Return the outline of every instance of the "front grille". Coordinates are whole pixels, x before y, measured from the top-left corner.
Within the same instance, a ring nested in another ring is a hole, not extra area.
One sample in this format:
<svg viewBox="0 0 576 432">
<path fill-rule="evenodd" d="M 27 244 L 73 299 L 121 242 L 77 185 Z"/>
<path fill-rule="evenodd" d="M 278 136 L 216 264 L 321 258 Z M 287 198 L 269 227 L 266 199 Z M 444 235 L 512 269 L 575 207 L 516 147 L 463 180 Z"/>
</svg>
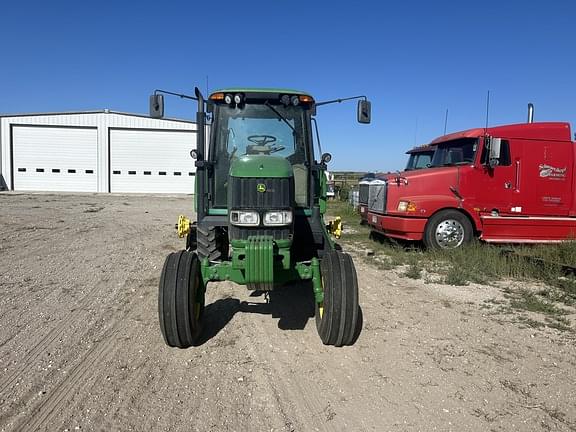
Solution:
<svg viewBox="0 0 576 432">
<path fill-rule="evenodd" d="M 288 209 L 294 207 L 294 181 L 292 177 L 284 178 L 253 178 L 231 177 L 228 186 L 228 209 Z M 263 193 L 258 191 L 258 185 L 264 185 L 265 190 Z"/>
<path fill-rule="evenodd" d="M 362 204 L 367 205 L 369 197 L 369 184 L 359 184 L 359 204 Z"/>
<path fill-rule="evenodd" d="M 229 236 L 230 240 L 246 240 L 252 236 L 269 236 L 273 238 L 273 240 L 286 240 L 291 238 L 292 226 L 285 226 L 272 228 L 268 227 L 241 227 L 230 224 L 229 229 Z"/>
<path fill-rule="evenodd" d="M 274 240 L 291 239 L 292 226 L 272 227 L 266 227 L 262 225 L 263 215 L 265 210 L 269 210 L 294 209 L 294 181 L 293 177 L 283 178 L 255 178 L 231 177 L 229 181 L 228 190 L 228 211 L 236 209 L 257 210 L 260 214 L 261 226 L 257 227 L 240 227 L 229 224 L 229 239 L 237 239 L 246 240 L 251 236 L 271 236 Z M 264 185 L 265 191 L 259 193 L 259 185 Z"/>
<path fill-rule="evenodd" d="M 387 186 L 387 182 L 371 183 L 369 187 L 369 192 L 368 205 L 369 211 L 379 213 L 385 213 L 386 206 Z"/>
</svg>

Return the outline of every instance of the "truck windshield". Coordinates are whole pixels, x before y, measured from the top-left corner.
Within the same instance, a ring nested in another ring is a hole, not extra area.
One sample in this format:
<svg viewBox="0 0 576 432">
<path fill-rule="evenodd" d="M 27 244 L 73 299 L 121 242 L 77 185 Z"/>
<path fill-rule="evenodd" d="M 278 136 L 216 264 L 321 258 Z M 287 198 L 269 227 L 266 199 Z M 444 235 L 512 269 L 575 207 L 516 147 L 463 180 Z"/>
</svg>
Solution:
<svg viewBox="0 0 576 432">
<path fill-rule="evenodd" d="M 411 153 L 405 169 L 406 171 L 425 168 L 429 167 L 433 156 L 433 152 L 424 152 L 420 153 Z"/>
<path fill-rule="evenodd" d="M 430 166 L 435 167 L 460 165 L 473 164 L 478 144 L 478 140 L 475 138 L 465 138 L 456 140 L 444 142 L 438 144 Z"/>
<path fill-rule="evenodd" d="M 307 187 L 307 176 L 297 175 L 296 173 L 304 170 L 309 157 L 307 152 L 306 139 L 307 135 L 305 110 L 301 107 L 277 105 L 272 108 L 261 104 L 246 104 L 240 108 L 222 105 L 217 108 L 214 123 L 214 136 L 211 159 L 214 163 L 215 174 L 214 201 L 215 207 L 226 207 L 227 197 L 227 179 L 231 163 L 237 158 L 246 155 L 272 155 L 286 158 L 294 167 L 296 182 L 306 182 L 301 185 L 296 185 L 296 189 Z"/>
</svg>

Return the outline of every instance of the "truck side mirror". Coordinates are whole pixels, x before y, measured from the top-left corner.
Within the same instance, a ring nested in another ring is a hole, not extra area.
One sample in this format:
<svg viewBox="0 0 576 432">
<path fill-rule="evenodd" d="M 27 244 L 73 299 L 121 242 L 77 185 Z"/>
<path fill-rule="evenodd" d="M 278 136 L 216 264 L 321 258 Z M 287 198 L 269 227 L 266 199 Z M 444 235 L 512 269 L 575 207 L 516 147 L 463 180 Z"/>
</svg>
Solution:
<svg viewBox="0 0 576 432">
<path fill-rule="evenodd" d="M 499 164 L 499 160 L 501 155 L 501 148 L 502 138 L 491 138 L 488 142 L 489 148 L 489 153 L 488 164 L 492 169 Z"/>
<path fill-rule="evenodd" d="M 359 100 L 358 102 L 357 113 L 357 119 L 359 123 L 368 124 L 371 122 L 371 102 L 367 100 Z"/>
<path fill-rule="evenodd" d="M 149 99 L 149 107 L 150 117 L 155 118 L 163 118 L 164 114 L 164 99 L 162 94 L 152 94 Z"/>
<path fill-rule="evenodd" d="M 502 139 L 500 138 L 491 138 L 490 143 L 490 148 L 489 159 L 499 159 L 500 157 L 501 149 L 501 145 Z"/>
</svg>

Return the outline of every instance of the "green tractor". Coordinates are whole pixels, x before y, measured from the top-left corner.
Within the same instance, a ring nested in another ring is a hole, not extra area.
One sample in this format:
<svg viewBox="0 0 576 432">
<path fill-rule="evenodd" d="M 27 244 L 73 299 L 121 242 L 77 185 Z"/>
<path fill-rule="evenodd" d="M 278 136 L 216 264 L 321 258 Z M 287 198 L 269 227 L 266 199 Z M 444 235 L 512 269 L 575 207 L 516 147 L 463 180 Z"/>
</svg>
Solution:
<svg viewBox="0 0 576 432">
<path fill-rule="evenodd" d="M 151 117 L 163 117 L 163 93 L 198 100 L 197 125 L 197 147 L 190 155 L 196 159 L 195 207 L 197 219 L 194 223 L 181 216 L 178 225 L 179 234 L 186 237 L 186 249 L 169 255 L 164 263 L 159 286 L 159 316 L 161 331 L 167 346 L 183 348 L 193 346 L 200 340 L 205 303 L 206 286 L 211 282 L 230 281 L 246 286 L 249 290 L 268 291 L 288 282 L 311 280 L 315 302 L 315 317 L 318 334 L 324 344 L 338 346 L 351 345 L 358 334 L 360 313 L 356 271 L 351 257 L 337 248 L 330 237 L 323 216 L 326 210 L 326 167 L 332 156 L 325 152 L 317 162 L 314 154 L 313 135 L 320 146 L 314 117 L 318 106 L 358 98 L 358 122 L 370 123 L 370 102 L 363 96 L 340 99 L 317 103 L 309 94 L 295 90 L 234 88 L 213 92 L 206 101 L 197 87 L 194 97 L 158 90 L 150 97 Z M 212 119 L 207 144 L 204 133 L 207 115 Z"/>
</svg>

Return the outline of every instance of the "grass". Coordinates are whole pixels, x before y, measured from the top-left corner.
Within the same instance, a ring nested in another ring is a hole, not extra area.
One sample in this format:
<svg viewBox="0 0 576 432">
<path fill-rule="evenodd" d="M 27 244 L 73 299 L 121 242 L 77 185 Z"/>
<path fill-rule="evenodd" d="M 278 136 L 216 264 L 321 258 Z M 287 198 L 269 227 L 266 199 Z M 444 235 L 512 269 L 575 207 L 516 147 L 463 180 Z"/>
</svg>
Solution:
<svg viewBox="0 0 576 432">
<path fill-rule="evenodd" d="M 553 303 L 546 300 L 537 294 L 526 290 L 520 290 L 517 297 L 511 300 L 510 304 L 513 308 L 523 310 L 530 312 L 538 312 L 547 315 L 556 316 L 566 314 L 565 310 L 558 307 Z"/>
<path fill-rule="evenodd" d="M 567 312 L 557 305 L 576 306 L 576 276 L 564 274 L 561 264 L 573 266 L 576 261 L 576 241 L 565 242 L 557 245 L 513 246 L 496 246 L 475 241 L 464 247 L 454 250 L 443 250 L 425 251 L 419 244 L 398 242 L 377 235 L 371 237 L 370 228 L 359 225 L 360 217 L 347 202 L 331 201 L 328 206 L 327 220 L 337 215 L 341 216 L 345 230 L 340 242 L 358 250 L 371 250 L 374 254 L 364 257 L 365 261 L 381 269 L 388 270 L 402 267 L 400 274 L 411 279 L 423 279 L 430 282 L 430 275 L 438 275 L 433 279 L 450 285 L 463 286 L 473 283 L 484 284 L 492 284 L 504 280 L 535 282 L 542 284 L 543 288 L 537 292 L 525 290 L 510 291 L 508 295 L 512 309 L 543 314 L 547 317 L 546 326 L 561 329 L 569 328 L 569 322 L 561 316 Z M 509 249 L 514 253 L 505 253 Z M 525 257 L 537 257 L 531 259 Z"/>
<path fill-rule="evenodd" d="M 413 261 L 405 272 L 404 275 L 409 278 L 414 279 L 420 279 L 422 276 L 422 269 L 419 262 L 417 261 Z"/>
</svg>

